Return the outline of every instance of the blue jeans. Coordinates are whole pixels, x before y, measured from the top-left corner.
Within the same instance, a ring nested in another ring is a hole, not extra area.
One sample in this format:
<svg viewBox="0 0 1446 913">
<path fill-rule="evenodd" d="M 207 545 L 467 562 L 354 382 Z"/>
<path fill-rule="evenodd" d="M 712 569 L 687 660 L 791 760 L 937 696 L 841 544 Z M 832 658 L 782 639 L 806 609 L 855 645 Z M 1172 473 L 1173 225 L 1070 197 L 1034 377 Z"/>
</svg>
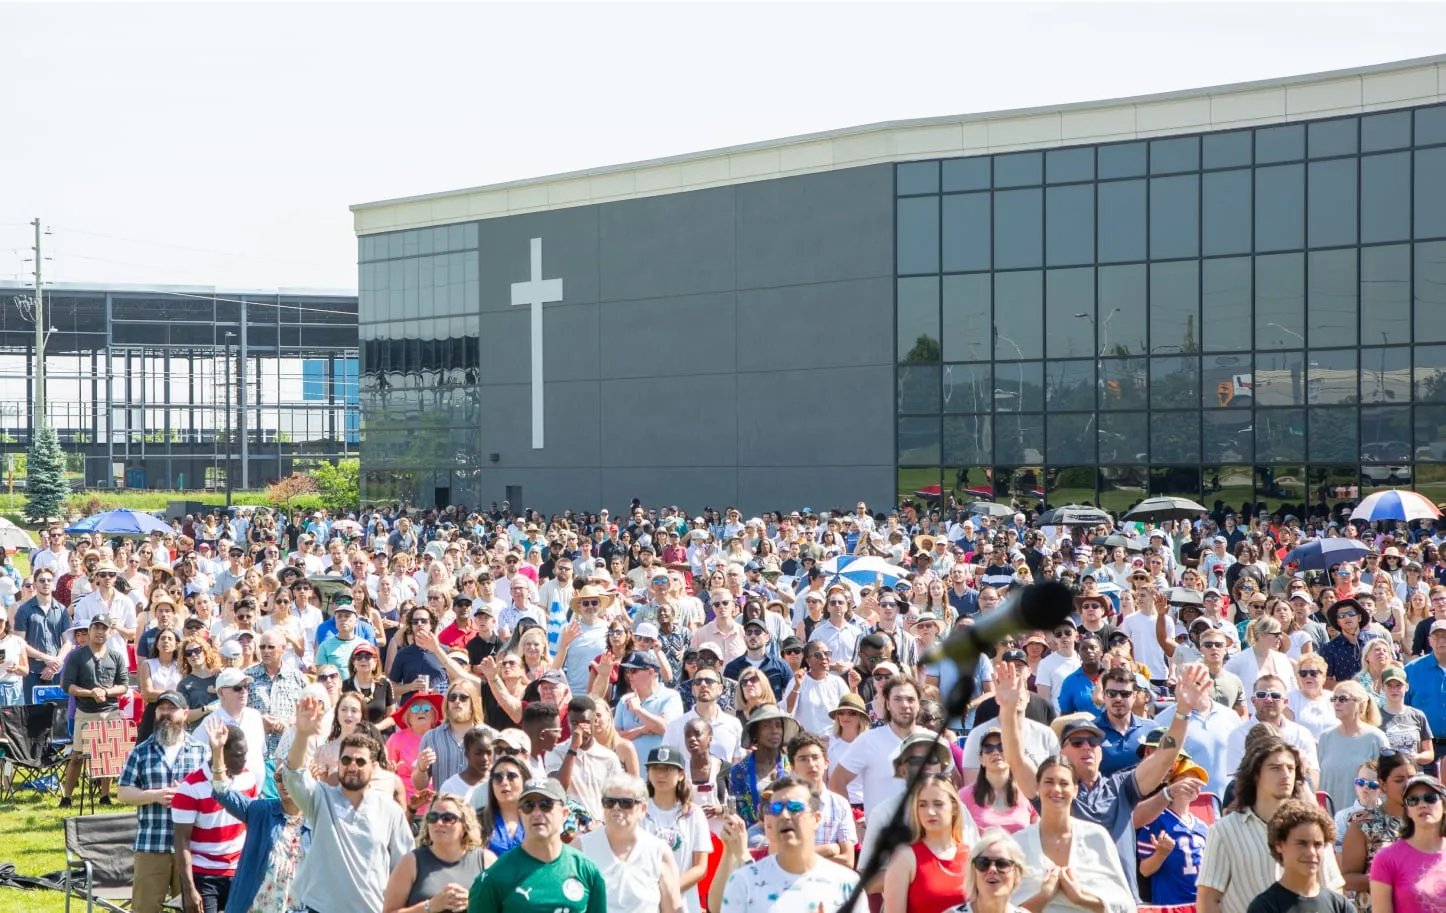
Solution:
<svg viewBox="0 0 1446 913">
<path fill-rule="evenodd" d="M 0 706 L 15 706 L 24 704 L 21 681 L 15 680 L 4 681 L 0 679 Z"/>
</svg>

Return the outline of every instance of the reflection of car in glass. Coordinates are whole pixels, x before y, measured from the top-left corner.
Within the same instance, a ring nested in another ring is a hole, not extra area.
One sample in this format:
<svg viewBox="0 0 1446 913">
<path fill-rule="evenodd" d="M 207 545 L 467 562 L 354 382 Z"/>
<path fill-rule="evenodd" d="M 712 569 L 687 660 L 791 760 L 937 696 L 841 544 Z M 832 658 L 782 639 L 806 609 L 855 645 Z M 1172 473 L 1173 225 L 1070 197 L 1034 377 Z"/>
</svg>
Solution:
<svg viewBox="0 0 1446 913">
<path fill-rule="evenodd" d="M 1408 464 L 1411 457 L 1411 444 L 1401 441 L 1387 441 L 1370 444 L 1362 448 L 1362 462 L 1388 465 L 1362 465 L 1362 476 L 1374 482 L 1409 482 L 1411 478 L 1411 471 Z"/>
</svg>

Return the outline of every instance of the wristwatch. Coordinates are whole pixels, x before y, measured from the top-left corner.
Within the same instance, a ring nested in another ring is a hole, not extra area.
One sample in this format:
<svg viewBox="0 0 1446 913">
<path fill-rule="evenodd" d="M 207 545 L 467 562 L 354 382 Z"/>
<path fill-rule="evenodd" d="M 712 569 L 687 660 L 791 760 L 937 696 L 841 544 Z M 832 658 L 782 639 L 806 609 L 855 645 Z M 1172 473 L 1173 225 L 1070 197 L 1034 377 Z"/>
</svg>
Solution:
<svg viewBox="0 0 1446 913">
<path fill-rule="evenodd" d="M 423 913 L 432 913 L 432 907 L 430 899 L 425 899 L 423 905 Z"/>
</svg>

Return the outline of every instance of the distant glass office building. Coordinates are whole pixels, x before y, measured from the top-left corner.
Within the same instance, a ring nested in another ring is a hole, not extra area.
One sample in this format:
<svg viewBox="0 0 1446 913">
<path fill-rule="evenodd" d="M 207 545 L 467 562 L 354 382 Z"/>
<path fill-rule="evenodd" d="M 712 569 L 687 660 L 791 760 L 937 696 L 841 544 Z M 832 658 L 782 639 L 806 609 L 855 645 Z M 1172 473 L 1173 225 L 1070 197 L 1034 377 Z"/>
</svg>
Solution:
<svg viewBox="0 0 1446 913">
<path fill-rule="evenodd" d="M 52 330 L 45 344 L 47 420 L 56 429 L 76 483 L 95 488 L 221 489 L 230 470 L 234 488 L 261 487 L 292 472 L 298 460 L 333 460 L 357 455 L 360 432 L 357 362 L 357 296 L 346 292 L 234 291 L 192 286 L 109 286 L 60 283 L 45 286 L 44 321 Z M 35 334 L 32 288 L 0 281 L 0 452 L 19 455 L 27 450 L 33 426 Z"/>
<path fill-rule="evenodd" d="M 1150 493 L 1275 506 L 1344 500 L 1381 486 L 1408 485 L 1446 499 L 1446 57 L 1113 102 L 871 126 L 597 171 L 354 207 L 360 240 L 365 495 L 417 502 L 519 500 L 546 509 L 627 500 L 739 503 L 749 508 L 975 495 L 1124 506 Z M 530 344 L 539 331 L 547 344 L 542 384 L 532 383 Z"/>
</svg>

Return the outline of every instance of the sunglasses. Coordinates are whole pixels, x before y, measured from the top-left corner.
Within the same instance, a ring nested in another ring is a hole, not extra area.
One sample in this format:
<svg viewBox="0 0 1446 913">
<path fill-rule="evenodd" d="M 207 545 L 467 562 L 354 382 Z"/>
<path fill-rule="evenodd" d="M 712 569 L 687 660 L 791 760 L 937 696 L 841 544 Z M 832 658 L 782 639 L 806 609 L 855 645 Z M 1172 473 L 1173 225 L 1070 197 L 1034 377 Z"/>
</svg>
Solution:
<svg viewBox="0 0 1446 913">
<path fill-rule="evenodd" d="M 440 823 L 454 825 L 462 821 L 461 816 L 453 812 L 429 812 L 426 816 L 427 823 L 432 824 Z"/>
<path fill-rule="evenodd" d="M 1225 649 L 1228 645 L 1222 641 L 1212 641 L 1210 642 L 1201 642 L 1199 646 L 1203 649 Z"/>
<path fill-rule="evenodd" d="M 1124 699 L 1132 697 L 1134 693 L 1133 690 L 1105 689 L 1105 694 L 1107 698 L 1117 698 Z"/>
<path fill-rule="evenodd" d="M 325 682 L 338 680 L 341 678 L 340 673 L 329 673 L 325 674 L 317 675 L 317 682 Z"/>
<path fill-rule="evenodd" d="M 1355 786 L 1373 790 L 1381 788 L 1378 780 L 1369 780 L 1362 778 L 1356 778 L 1354 781 Z"/>
<path fill-rule="evenodd" d="M 525 814 L 530 814 L 536 810 L 540 810 L 545 813 L 550 813 L 556 808 L 557 804 L 555 800 L 550 798 L 544 798 L 540 799 L 525 799 L 519 802 L 519 809 Z"/>
<path fill-rule="evenodd" d="M 1336 704 L 1353 703 L 1357 699 L 1349 695 L 1341 694 L 1331 696 L 1331 702 Z"/>
<path fill-rule="evenodd" d="M 343 767 L 362 767 L 372 762 L 370 758 L 363 756 L 342 756 L 339 760 L 339 765 Z"/>
<path fill-rule="evenodd" d="M 1409 796 L 1404 799 L 1404 804 L 1408 807 L 1415 807 L 1422 804 L 1431 805 L 1439 804 L 1442 800 L 1442 796 L 1433 791 L 1423 794 L 1416 794 Z"/>
<path fill-rule="evenodd" d="M 1359 617 L 1359 613 L 1352 609 L 1338 612 L 1337 617 L 1340 619 Z"/>
<path fill-rule="evenodd" d="M 187 648 L 184 652 L 184 656 L 196 656 L 204 654 L 204 650 L 200 648 Z"/>
<path fill-rule="evenodd" d="M 796 815 L 800 814 L 807 810 L 808 804 L 798 800 L 790 800 L 786 802 L 782 801 L 773 801 L 767 807 L 768 813 L 774 816 L 778 816 L 782 814 L 786 811 L 791 814 Z"/>
<path fill-rule="evenodd" d="M 464 703 L 469 701 L 470 699 L 469 695 L 464 692 L 462 693 L 449 693 L 446 698 L 448 703 Z"/>
<path fill-rule="evenodd" d="M 1002 743 L 997 741 L 990 741 L 980 745 L 980 754 L 1001 753 L 1003 750 Z"/>
<path fill-rule="evenodd" d="M 602 797 L 601 802 L 604 809 L 609 809 L 618 808 L 626 811 L 630 811 L 638 805 L 638 800 L 630 797 Z"/>
<path fill-rule="evenodd" d="M 1323 675 L 1323 671 L 1321 670 L 1310 668 L 1306 668 L 1304 669 L 1298 669 L 1296 674 L 1300 677 L 1319 677 Z"/>
<path fill-rule="evenodd" d="M 490 774 L 490 780 L 494 783 L 511 782 L 520 780 L 521 776 L 517 772 L 509 771 L 501 771 Z M 500 747 L 494 749 L 494 753 L 500 756 L 509 756 L 513 753 Z"/>
<path fill-rule="evenodd" d="M 1015 867 L 1015 862 L 1009 859 L 980 856 L 971 861 L 976 872 L 985 873 L 992 868 L 1002 873 L 1007 873 Z"/>
<path fill-rule="evenodd" d="M 1069 739 L 1066 744 L 1070 747 L 1078 749 L 1083 747 L 1096 748 L 1100 747 L 1103 743 L 1103 738 L 1099 736 L 1080 736 Z"/>
</svg>

